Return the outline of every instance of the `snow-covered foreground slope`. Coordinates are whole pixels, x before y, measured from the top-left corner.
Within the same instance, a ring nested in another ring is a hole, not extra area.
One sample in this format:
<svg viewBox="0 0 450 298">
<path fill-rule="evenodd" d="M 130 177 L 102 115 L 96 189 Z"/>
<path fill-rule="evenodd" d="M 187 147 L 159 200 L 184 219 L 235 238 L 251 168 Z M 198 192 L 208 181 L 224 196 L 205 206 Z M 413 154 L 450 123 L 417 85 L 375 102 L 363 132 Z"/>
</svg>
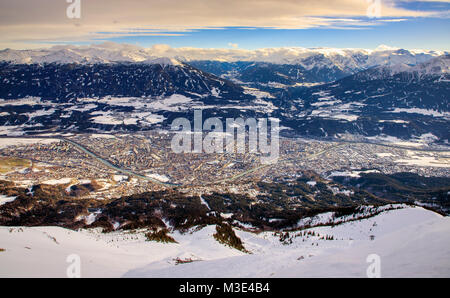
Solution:
<svg viewBox="0 0 450 298">
<path fill-rule="evenodd" d="M 278 236 L 268 232 L 258 234 L 242 231 L 236 231 L 252 254 L 247 254 L 222 245 L 214 240 L 215 226 L 209 226 L 191 233 L 181 234 L 175 231 L 172 235 L 178 244 L 164 244 L 145 241 L 145 236 L 138 232 L 118 232 L 103 234 L 96 231 L 72 231 L 56 227 L 18 228 L 0 227 L 0 259 L 0 277 L 24 276 L 45 277 L 65 277 L 69 264 L 65 261 L 69 255 L 75 254 L 80 256 L 82 277 L 291 277 L 308 277 L 312 276 L 325 277 L 366 277 L 366 270 L 369 265 L 366 261 L 368 254 L 378 254 L 381 259 L 381 277 L 404 276 L 437 276 L 450 277 L 450 218 L 441 216 L 421 208 L 406 207 L 402 209 L 387 211 L 371 218 L 346 223 L 333 227 L 319 227 L 304 231 L 301 236 L 294 237 L 298 232 L 290 233 L 292 244 L 282 244 Z M 195 261 L 190 263 L 176 264 L 176 259 Z"/>
</svg>

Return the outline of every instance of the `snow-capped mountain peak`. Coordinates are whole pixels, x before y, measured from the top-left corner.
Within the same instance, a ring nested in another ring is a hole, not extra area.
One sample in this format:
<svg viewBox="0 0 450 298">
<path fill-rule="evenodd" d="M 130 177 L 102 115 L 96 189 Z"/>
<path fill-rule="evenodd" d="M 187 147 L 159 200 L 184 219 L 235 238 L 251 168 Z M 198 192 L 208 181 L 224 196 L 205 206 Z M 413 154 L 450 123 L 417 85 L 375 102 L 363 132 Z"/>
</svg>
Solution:
<svg viewBox="0 0 450 298">
<path fill-rule="evenodd" d="M 392 77 L 392 76 L 400 74 L 404 74 L 406 78 L 421 78 L 427 76 L 443 76 L 448 75 L 450 67 L 450 55 L 444 55 L 434 58 L 433 58 L 426 62 L 420 63 L 416 65 L 409 65 L 404 63 L 392 64 L 387 64 L 371 68 L 366 71 L 361 72 L 355 75 L 355 78 L 362 81 L 383 79 Z"/>
<path fill-rule="evenodd" d="M 56 46 L 48 49 L 34 50 L 15 50 L 7 49 L 0 51 L 0 61 L 5 61 L 17 64 L 31 64 L 56 63 L 63 64 L 70 63 L 87 64 L 106 63 L 127 62 L 153 64 L 159 64 L 163 66 L 180 66 L 181 64 L 178 59 L 171 57 L 161 57 L 153 54 L 152 52 L 140 47 L 129 45 L 123 45 L 111 43 L 104 43 L 104 44 L 88 46 Z"/>
<path fill-rule="evenodd" d="M 285 64 L 300 65 L 308 69 L 322 69 L 336 68 L 348 72 L 354 72 L 382 65 L 394 65 L 399 64 L 414 65 L 425 62 L 434 57 L 447 54 L 446 52 L 422 50 L 408 50 L 384 46 L 380 46 L 374 50 L 358 49 L 312 48 L 291 47 L 287 48 L 274 48 L 251 50 L 227 49 L 202 49 L 161 47 L 156 46 L 145 48 L 134 45 L 108 42 L 86 46 L 60 45 L 45 49 L 31 50 L 14 50 L 8 49 L 0 51 L 0 61 L 6 61 L 19 64 L 46 63 L 80 63 L 84 64 L 122 62 L 152 62 L 167 65 L 179 65 L 179 61 L 187 61 L 206 60 L 226 62 L 248 61 L 272 63 L 281 65 Z"/>
<path fill-rule="evenodd" d="M 417 65 L 411 69 L 414 71 L 418 71 L 417 72 L 423 75 L 424 74 L 433 75 L 448 74 L 450 71 L 450 55 L 446 55 L 438 57 L 432 59 L 427 62 Z"/>
</svg>

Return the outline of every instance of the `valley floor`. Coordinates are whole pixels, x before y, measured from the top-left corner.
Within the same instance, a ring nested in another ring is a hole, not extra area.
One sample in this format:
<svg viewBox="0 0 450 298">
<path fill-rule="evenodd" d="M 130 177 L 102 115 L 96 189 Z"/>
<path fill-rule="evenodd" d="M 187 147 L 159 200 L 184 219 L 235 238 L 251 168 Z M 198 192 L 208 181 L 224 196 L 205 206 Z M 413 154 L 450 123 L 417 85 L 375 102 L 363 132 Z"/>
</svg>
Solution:
<svg viewBox="0 0 450 298">
<path fill-rule="evenodd" d="M 286 277 L 367 277 L 368 256 L 376 253 L 380 258 L 381 277 L 450 277 L 450 219 L 419 207 L 402 206 L 401 209 L 385 211 L 371 218 L 348 222 L 339 225 L 318 227 L 307 230 L 292 232 L 284 243 L 274 232 L 253 233 L 240 230 L 235 231 L 251 255 L 223 245 L 213 238 L 216 226 L 209 226 L 182 234 L 176 231 L 170 234 L 178 243 L 165 244 L 146 241 L 144 231 L 119 231 L 105 234 L 97 230 L 86 230 L 74 231 L 56 227 L 0 227 L 0 277 L 66 277 L 69 266 L 68 256 L 79 255 L 81 262 L 81 277 Z"/>
</svg>

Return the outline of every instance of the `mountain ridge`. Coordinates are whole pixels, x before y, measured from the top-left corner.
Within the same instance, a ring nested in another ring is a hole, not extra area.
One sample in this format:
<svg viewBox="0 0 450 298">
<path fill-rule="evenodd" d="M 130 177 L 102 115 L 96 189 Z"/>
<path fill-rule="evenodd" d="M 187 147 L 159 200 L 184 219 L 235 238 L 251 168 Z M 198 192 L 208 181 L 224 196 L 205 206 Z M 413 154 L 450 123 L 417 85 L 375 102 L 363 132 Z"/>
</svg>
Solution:
<svg viewBox="0 0 450 298">
<path fill-rule="evenodd" d="M 405 63 L 410 64 L 417 64 L 425 61 L 432 57 L 449 54 L 445 51 L 423 50 L 410 50 L 381 46 L 373 50 L 361 49 L 315 48 L 288 47 L 280 48 L 269 48 L 253 50 L 231 49 L 206 49 L 184 48 L 172 48 L 168 46 L 155 45 L 149 48 L 145 48 L 134 45 L 107 42 L 100 44 L 94 44 L 86 46 L 60 45 L 48 48 L 33 50 L 19 50 L 5 49 L 0 51 L 0 61 L 7 61 L 15 63 L 36 63 L 67 62 L 90 63 L 123 62 L 141 62 L 161 57 L 172 58 L 185 62 L 203 60 L 210 60 L 224 62 L 252 61 L 279 64 L 286 64 L 301 65 L 307 69 L 313 68 L 316 63 L 329 66 L 330 62 L 342 70 L 348 69 L 368 68 L 376 65 Z"/>
</svg>

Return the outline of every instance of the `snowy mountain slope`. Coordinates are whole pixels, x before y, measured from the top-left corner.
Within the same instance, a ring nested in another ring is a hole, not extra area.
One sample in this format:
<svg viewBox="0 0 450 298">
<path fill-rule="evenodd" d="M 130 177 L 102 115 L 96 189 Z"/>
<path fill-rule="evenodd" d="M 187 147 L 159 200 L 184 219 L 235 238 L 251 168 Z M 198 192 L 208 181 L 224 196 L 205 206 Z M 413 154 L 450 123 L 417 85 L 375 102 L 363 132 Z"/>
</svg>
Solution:
<svg viewBox="0 0 450 298">
<path fill-rule="evenodd" d="M 0 277 L 19 276 L 56 276 L 65 277 L 68 264 L 65 259 L 71 254 L 78 254 L 81 258 L 81 272 L 84 277 L 106 276 L 145 277 L 258 277 L 345 276 L 366 277 L 366 256 L 375 252 L 381 256 L 381 276 L 431 276 L 450 277 L 449 251 L 450 237 L 450 222 L 448 218 L 418 207 L 406 207 L 401 209 L 388 211 L 367 219 L 349 222 L 333 227 L 318 227 L 303 231 L 303 236 L 296 236 L 295 232 L 291 232 L 292 244 L 282 244 L 279 236 L 268 232 L 256 234 L 237 230 L 237 235 L 243 240 L 244 246 L 253 253 L 247 254 L 219 244 L 212 236 L 215 232 L 215 226 L 208 226 L 198 231 L 193 230 L 187 234 L 171 233 L 178 244 L 164 244 L 146 241 L 143 233 L 117 232 L 104 234 L 96 230 L 77 232 L 55 227 L 23 228 L 0 227 L 0 247 L 5 250 L 0 252 Z M 177 260 L 193 261 L 177 265 Z M 333 236 L 335 240 L 325 240 L 320 238 Z M 374 241 L 369 240 L 371 235 L 375 237 Z"/>
<path fill-rule="evenodd" d="M 252 62 L 228 62 L 204 60 L 198 61 L 188 61 L 187 63 L 205 71 L 213 74 L 249 84 L 258 84 L 260 88 L 268 84 L 274 86 L 276 82 L 281 90 L 289 86 L 293 86 L 300 83 L 332 82 L 365 70 L 378 73 L 384 77 L 391 76 L 410 69 L 420 73 L 434 71 L 439 68 L 439 63 L 432 59 L 439 59 L 435 52 L 431 53 L 416 53 L 405 50 L 377 50 L 373 51 L 359 50 L 341 50 L 331 49 L 327 51 L 322 51 L 312 48 L 308 53 L 294 59 L 279 61 L 263 58 L 257 58 Z M 434 63 L 425 70 L 416 68 L 416 66 L 425 62 Z M 445 65 L 440 67 L 445 68 Z"/>
<path fill-rule="evenodd" d="M 329 251 L 318 259 L 309 258 L 300 266 L 293 266 L 288 270 L 282 269 L 274 275 L 278 277 L 323 277 L 325 272 L 327 277 L 365 277 L 365 273 L 369 264 L 364 262 L 370 254 L 376 254 L 380 256 L 382 277 L 450 277 L 450 252 L 447 248 L 450 244 L 450 237 L 446 236 L 450 230 L 450 221 L 446 218 L 442 220 L 432 220 L 399 229 L 393 232 L 388 232 L 379 236 L 373 241 L 352 246 L 347 250 Z"/>
<path fill-rule="evenodd" d="M 243 92 L 242 87 L 208 73 L 203 72 L 191 66 L 179 62 L 173 59 L 160 58 L 149 61 L 152 63 L 94 64 L 96 65 L 70 64 L 19 65 L 6 63 L 0 63 L 0 98 L 15 99 L 27 96 L 35 96 L 62 101 L 76 98 L 114 96 L 156 96 L 190 92 L 208 96 L 214 96 L 218 93 L 228 94 L 238 100 Z M 217 88 L 217 92 L 212 91 Z"/>
<path fill-rule="evenodd" d="M 59 46 L 48 49 L 26 51 L 0 50 L 0 60 L 15 62 L 0 62 L 0 99 L 6 99 L 0 108 L 0 124 L 8 134 L 43 132 L 56 129 L 62 131 L 122 130 L 129 131 L 147 130 L 154 124 L 165 126 L 174 118 L 187 116 L 185 107 L 157 110 L 157 102 L 175 95 L 182 95 L 192 102 L 191 107 L 202 107 L 206 113 L 215 117 L 274 117 L 280 119 L 283 126 L 291 128 L 290 136 L 336 137 L 344 133 L 356 134 L 370 137 L 384 135 L 405 139 L 410 139 L 426 134 L 432 134 L 442 143 L 448 142 L 449 84 L 449 56 L 437 51 L 422 51 L 380 47 L 374 50 L 281 48 L 250 51 L 240 50 L 239 55 L 233 52 L 221 52 L 222 56 L 209 56 L 209 50 L 189 49 L 171 49 L 160 52 L 154 47 L 146 49 L 130 45 L 107 43 L 90 46 Z M 5 101 L 22 100 L 30 97 L 41 98 L 41 102 L 59 103 L 53 108 L 41 105 L 25 105 L 19 109 Z M 128 106 L 111 104 L 103 105 L 103 98 L 134 98 Z M 268 109 L 253 108 L 256 94 L 267 102 Z M 214 59 L 198 61 L 199 57 Z"/>
<path fill-rule="evenodd" d="M 6 61 L 19 64 L 28 63 L 100 63 L 123 62 L 141 62 L 157 58 L 144 51 L 145 49 L 131 45 L 125 44 L 106 43 L 89 46 L 56 46 L 47 49 L 27 50 L 16 50 L 6 49 L 0 52 L 0 60 Z"/>
<path fill-rule="evenodd" d="M 176 258 L 184 259 L 188 258 L 205 260 L 242 255 L 242 253 L 233 249 L 224 246 L 215 241 L 212 235 L 215 231 L 215 226 L 210 226 L 196 233 L 183 235 L 174 233 L 178 244 L 164 244 L 145 241 L 144 233 L 133 233 L 125 232 L 104 234 L 97 230 L 78 232 L 56 227 L 0 227 L 0 233 L 2 241 L 0 245 L 6 251 L 0 252 L 0 277 L 66 277 L 66 271 L 69 264 L 65 260 L 69 255 L 76 254 L 80 256 L 81 262 L 82 277 L 120 277 L 129 270 L 143 266 L 149 263 L 161 264 L 157 266 L 174 266 Z"/>
<path fill-rule="evenodd" d="M 320 240 L 317 236 L 294 238 L 293 244 L 283 245 L 277 240 L 266 234 L 258 235 L 247 234 L 242 232 L 237 234 L 243 239 L 246 248 L 252 250 L 254 254 L 221 259 L 208 262 L 198 262 L 183 266 L 154 269 L 151 265 L 131 271 L 124 276 L 131 277 L 141 276 L 148 277 L 182 277 L 188 274 L 192 277 L 308 277 L 312 276 L 321 277 L 366 277 L 366 270 L 368 266 L 366 259 L 369 254 L 379 253 L 382 263 L 381 268 L 382 276 L 396 276 L 400 277 L 415 276 L 450 276 L 450 252 L 445 248 L 450 242 L 450 236 L 446 235 L 450 230 L 450 220 L 419 208 L 409 208 L 401 210 L 390 211 L 369 219 L 344 224 L 333 227 L 321 227 L 308 230 L 323 235 L 333 235 L 336 240 Z M 374 235 L 376 240 L 370 241 L 369 235 Z"/>
<path fill-rule="evenodd" d="M 83 265 L 86 278 L 95 275 L 99 276 L 112 277 L 116 276 L 125 270 L 132 264 L 139 265 L 138 259 L 129 255 L 126 250 L 118 248 L 104 242 L 96 241 L 95 238 L 86 236 L 78 232 L 68 230 L 55 227 L 25 228 L 18 228 L 2 227 L 0 230 L 2 241 L 1 247 L 6 250 L 0 254 L 0 277 L 66 277 L 66 269 L 69 265 L 66 261 L 67 257 L 72 254 L 78 254 L 83 260 Z M 121 264 L 118 260 L 126 256 L 127 264 Z"/>
<path fill-rule="evenodd" d="M 450 55 L 444 55 L 432 59 L 426 62 L 417 65 L 412 68 L 412 71 L 416 71 L 417 72 L 421 75 L 442 75 L 446 74 L 448 75 L 450 71 Z"/>
<path fill-rule="evenodd" d="M 396 80 L 410 81 L 415 79 L 419 79 L 432 76 L 437 77 L 441 77 L 448 80 L 448 76 L 450 71 L 450 55 L 444 55 L 433 58 L 428 61 L 412 66 L 402 63 L 398 64 L 378 66 L 359 73 L 354 76 L 358 80 L 373 80 L 388 79 L 396 76 Z"/>
<path fill-rule="evenodd" d="M 317 65 L 307 68 L 300 64 L 279 64 L 263 62 L 237 62 L 233 63 L 213 61 L 190 61 L 189 64 L 197 68 L 234 81 L 248 84 L 252 84 L 256 87 L 262 88 L 267 87 L 273 87 L 282 89 L 288 86 L 293 86 L 299 83 L 305 83 L 327 82 L 336 80 L 352 74 L 354 71 L 347 68 L 342 69 L 332 63 L 324 66 Z"/>
<path fill-rule="evenodd" d="M 326 137 L 346 133 L 357 134 L 365 136 L 387 135 L 402 139 L 409 139 L 425 134 L 430 133 L 438 137 L 439 141 L 445 143 L 450 136 L 448 132 L 450 82 L 450 76 L 448 72 L 449 55 L 434 58 L 429 61 L 413 66 L 403 64 L 390 66 L 383 66 L 371 68 L 329 83 L 310 86 L 295 86 L 272 94 L 276 97 L 281 99 L 278 110 L 283 111 L 284 126 L 293 127 L 301 135 L 310 135 Z"/>
</svg>

